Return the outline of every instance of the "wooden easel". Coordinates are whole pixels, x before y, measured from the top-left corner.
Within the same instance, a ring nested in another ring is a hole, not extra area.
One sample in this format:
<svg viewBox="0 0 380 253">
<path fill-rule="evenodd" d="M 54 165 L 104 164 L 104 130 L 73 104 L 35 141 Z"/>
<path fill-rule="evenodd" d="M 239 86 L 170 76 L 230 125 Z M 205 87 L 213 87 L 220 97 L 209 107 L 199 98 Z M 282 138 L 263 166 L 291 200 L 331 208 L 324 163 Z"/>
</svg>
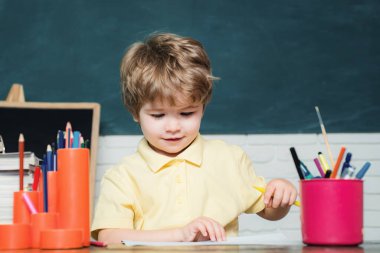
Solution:
<svg viewBox="0 0 380 253">
<path fill-rule="evenodd" d="M 18 83 L 14 84 L 13 84 L 7 96 L 5 101 L 8 102 L 24 103 L 25 101 L 25 99 L 23 87 L 21 84 L 16 84 Z"/>
</svg>

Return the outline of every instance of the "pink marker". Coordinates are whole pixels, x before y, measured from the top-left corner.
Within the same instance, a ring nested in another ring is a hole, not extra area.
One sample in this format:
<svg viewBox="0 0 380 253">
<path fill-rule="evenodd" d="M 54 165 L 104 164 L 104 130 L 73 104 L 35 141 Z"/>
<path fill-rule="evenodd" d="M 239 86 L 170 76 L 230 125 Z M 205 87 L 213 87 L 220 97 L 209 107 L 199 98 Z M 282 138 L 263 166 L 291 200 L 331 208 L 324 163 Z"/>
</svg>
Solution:
<svg viewBox="0 0 380 253">
<path fill-rule="evenodd" d="M 315 157 L 314 162 L 315 163 L 317 168 L 320 173 L 322 178 L 326 177 L 325 176 L 324 170 L 323 170 L 319 161 L 317 157 L 316 159 Z"/>
<path fill-rule="evenodd" d="M 24 201 L 28 208 L 31 213 L 32 214 L 36 214 L 37 212 L 37 211 L 34 205 L 27 194 L 25 193 L 23 193 L 22 196 Z"/>
</svg>

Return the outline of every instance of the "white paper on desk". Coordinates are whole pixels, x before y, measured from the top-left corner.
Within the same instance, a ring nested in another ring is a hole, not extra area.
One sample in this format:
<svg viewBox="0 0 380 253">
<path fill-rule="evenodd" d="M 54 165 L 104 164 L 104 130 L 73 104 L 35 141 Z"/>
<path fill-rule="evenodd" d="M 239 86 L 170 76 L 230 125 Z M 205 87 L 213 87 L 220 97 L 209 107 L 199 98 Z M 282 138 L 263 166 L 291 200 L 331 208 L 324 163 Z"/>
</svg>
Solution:
<svg viewBox="0 0 380 253">
<path fill-rule="evenodd" d="M 226 241 L 216 242 L 212 241 L 192 242 L 146 242 L 138 241 L 122 240 L 122 243 L 127 246 L 199 246 L 222 245 L 253 245 L 251 244 L 258 245 L 290 245 L 299 244 L 299 242 L 292 241 L 288 239 L 285 235 L 279 232 L 274 233 L 243 236 L 233 237 L 229 237 Z"/>
</svg>

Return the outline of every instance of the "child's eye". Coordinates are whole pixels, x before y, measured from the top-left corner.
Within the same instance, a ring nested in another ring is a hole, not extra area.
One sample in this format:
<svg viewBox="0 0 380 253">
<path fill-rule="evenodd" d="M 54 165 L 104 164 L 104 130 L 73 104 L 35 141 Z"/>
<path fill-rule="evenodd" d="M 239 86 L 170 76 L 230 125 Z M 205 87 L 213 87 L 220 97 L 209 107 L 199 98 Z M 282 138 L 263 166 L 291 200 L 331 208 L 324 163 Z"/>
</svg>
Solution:
<svg viewBox="0 0 380 253">
<path fill-rule="evenodd" d="M 184 116 L 189 116 L 193 114 L 195 112 L 182 112 L 181 115 Z"/>
<path fill-rule="evenodd" d="M 154 118 L 161 118 L 165 115 L 161 113 L 159 114 L 152 114 L 150 115 Z"/>
</svg>

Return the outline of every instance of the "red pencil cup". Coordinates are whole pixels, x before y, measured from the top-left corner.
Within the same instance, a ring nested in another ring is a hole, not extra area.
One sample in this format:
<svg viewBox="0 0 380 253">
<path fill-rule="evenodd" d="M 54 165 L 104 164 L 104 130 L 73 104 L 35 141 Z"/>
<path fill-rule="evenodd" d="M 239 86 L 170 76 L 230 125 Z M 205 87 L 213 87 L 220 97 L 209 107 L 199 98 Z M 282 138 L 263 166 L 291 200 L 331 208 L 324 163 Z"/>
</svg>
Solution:
<svg viewBox="0 0 380 253">
<path fill-rule="evenodd" d="M 39 195 L 37 191 L 17 191 L 19 192 L 14 192 L 13 213 L 13 223 L 15 224 L 19 223 L 26 224 L 30 224 L 31 218 L 31 213 L 27 206 L 27 205 L 22 197 L 23 193 L 27 194 L 32 203 L 38 211 L 38 199 Z"/>
<path fill-rule="evenodd" d="M 83 246 L 90 246 L 90 213 L 89 184 L 89 150 L 85 148 L 68 148 L 66 149 L 59 149 L 57 155 L 58 167 L 58 204 L 59 218 L 58 227 L 64 229 L 81 229 L 83 237 Z"/>
<path fill-rule="evenodd" d="M 57 227 L 58 214 L 56 213 L 48 212 L 50 213 L 40 213 L 32 214 L 31 219 L 31 244 L 32 248 L 40 248 L 41 244 L 40 243 L 40 235 L 42 230 L 48 229 L 52 229 L 57 228 Z"/>
<path fill-rule="evenodd" d="M 309 180 L 300 180 L 301 214 L 302 237 L 305 244 L 316 245 L 339 245 L 352 246 L 357 245 L 363 242 L 363 181 L 356 179 L 313 179 Z"/>
</svg>

